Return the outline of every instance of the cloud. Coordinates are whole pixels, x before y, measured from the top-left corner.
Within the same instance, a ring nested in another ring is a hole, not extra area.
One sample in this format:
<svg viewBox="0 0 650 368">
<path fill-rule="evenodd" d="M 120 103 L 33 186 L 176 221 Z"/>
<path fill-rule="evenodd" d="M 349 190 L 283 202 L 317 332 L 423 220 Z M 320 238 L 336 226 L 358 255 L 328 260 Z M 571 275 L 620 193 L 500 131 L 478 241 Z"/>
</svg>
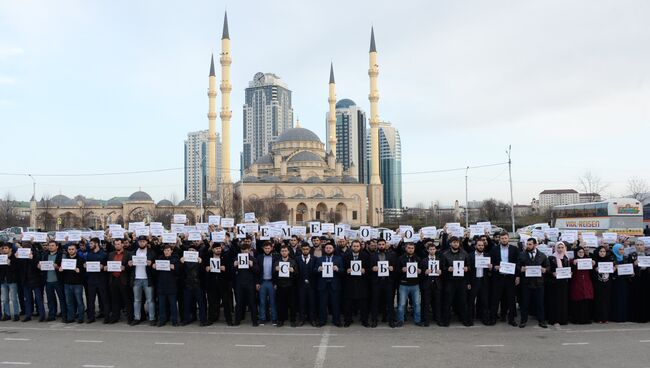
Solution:
<svg viewBox="0 0 650 368">
<path fill-rule="evenodd" d="M 0 85 L 11 85 L 15 84 L 16 81 L 15 78 L 9 76 L 1 75 L 0 76 Z"/>
<path fill-rule="evenodd" d="M 24 53 L 24 49 L 17 47 L 1 47 L 0 45 L 0 59 L 16 56 L 21 55 Z"/>
</svg>

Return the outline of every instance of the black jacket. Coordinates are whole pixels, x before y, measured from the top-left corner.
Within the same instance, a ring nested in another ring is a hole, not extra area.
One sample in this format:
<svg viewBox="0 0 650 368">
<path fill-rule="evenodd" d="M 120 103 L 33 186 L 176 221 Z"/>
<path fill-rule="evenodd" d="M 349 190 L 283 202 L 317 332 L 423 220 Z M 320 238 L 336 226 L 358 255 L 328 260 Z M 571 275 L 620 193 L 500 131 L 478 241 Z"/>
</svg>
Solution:
<svg viewBox="0 0 650 368">
<path fill-rule="evenodd" d="M 173 270 L 170 266 L 170 271 L 160 271 L 156 270 L 156 280 L 157 286 L 156 293 L 168 295 L 177 293 L 178 276 L 181 268 L 179 258 L 173 254 L 169 257 L 160 256 L 156 259 L 161 260 L 169 260 L 171 265 L 175 265 Z"/>
<path fill-rule="evenodd" d="M 18 279 L 18 264 L 16 261 L 15 255 L 11 254 L 8 258 L 9 261 L 9 265 L 0 265 L 0 283 L 17 283 Z"/>
<path fill-rule="evenodd" d="M 281 257 L 278 257 L 276 261 L 274 261 L 273 266 L 273 270 L 272 275 L 273 279 L 273 283 L 279 287 L 290 287 L 295 286 L 296 282 L 295 281 L 297 276 L 298 270 L 296 261 L 294 258 L 288 257 L 288 261 L 283 261 Z M 290 262 L 289 268 L 293 268 L 294 271 L 289 273 L 289 277 L 279 277 L 279 271 L 276 271 L 276 267 L 279 266 L 279 262 Z"/>
<path fill-rule="evenodd" d="M 345 297 L 351 299 L 364 299 L 369 297 L 369 286 L 368 277 L 371 272 L 370 260 L 366 252 L 359 252 L 357 259 L 361 261 L 363 271 L 361 275 L 353 276 L 346 271 L 351 268 L 351 263 L 354 259 L 354 254 L 350 253 L 346 254 L 343 259 L 343 264 L 345 271 L 345 288 L 344 286 Z"/>
<path fill-rule="evenodd" d="M 502 261 L 501 256 L 501 245 L 497 244 L 492 248 L 490 252 L 491 264 L 495 267 L 499 265 Z M 518 264 L 519 258 L 519 250 L 517 246 L 509 245 L 508 248 L 509 251 L 508 256 L 508 260 L 502 260 L 505 262 L 514 263 L 515 265 Z M 514 275 L 503 274 L 498 271 L 494 270 L 491 275 L 493 281 L 499 281 L 503 278 L 514 279 L 517 274 L 516 270 Z"/>
<path fill-rule="evenodd" d="M 453 266 L 454 261 L 463 261 L 463 267 L 468 267 L 468 260 L 467 262 L 468 255 L 466 251 L 460 248 L 455 252 L 452 251 L 452 248 L 450 248 L 442 254 L 440 258 L 441 258 L 440 266 L 445 282 L 456 281 L 462 280 L 468 283 L 469 279 L 469 275 L 466 271 L 462 277 L 456 276 L 453 275 L 453 272 L 449 272 L 448 268 Z"/>
<path fill-rule="evenodd" d="M 308 263 L 305 263 L 304 259 L 302 255 L 298 255 L 295 257 L 297 268 L 297 275 L 298 285 L 301 286 L 314 285 L 314 276 L 313 272 L 314 266 L 316 262 L 316 257 L 310 254 Z"/>
<path fill-rule="evenodd" d="M 378 271 L 372 271 L 372 267 L 373 268 L 378 265 L 378 263 L 380 260 L 380 251 L 375 252 L 370 255 L 370 273 L 369 275 L 370 283 L 392 282 L 396 279 L 396 275 L 400 275 L 397 269 L 397 258 L 395 254 L 392 250 L 388 249 L 389 250 L 385 250 L 385 258 L 384 260 L 389 262 L 389 266 L 394 267 L 392 272 L 389 271 L 389 276 L 379 277 L 378 275 Z"/>
<path fill-rule="evenodd" d="M 537 277 L 529 278 L 525 276 L 525 271 L 521 271 L 521 267 L 534 266 L 540 266 L 544 269 L 548 270 L 549 266 L 549 261 L 545 254 L 538 250 L 536 252 L 534 259 L 530 259 L 530 253 L 526 251 L 521 252 L 519 257 L 518 268 L 520 273 L 521 279 L 521 285 L 525 287 L 532 288 L 538 288 L 544 285 L 544 272 L 541 277 Z"/>
<path fill-rule="evenodd" d="M 62 273 L 62 280 L 64 284 L 81 285 L 83 284 L 85 271 L 84 266 L 85 261 L 77 254 L 75 257 L 76 261 L 76 266 L 79 270 L 79 274 L 74 270 L 64 270 L 60 273 Z M 70 259 L 67 255 L 64 259 Z M 61 268 L 61 263 L 57 265 Z"/>
<path fill-rule="evenodd" d="M 401 285 L 407 285 L 411 286 L 419 284 L 419 274 L 414 278 L 407 278 L 407 272 L 403 272 L 402 269 L 407 266 L 407 263 L 414 262 L 418 264 L 418 270 L 419 268 L 420 258 L 414 254 L 411 256 L 405 253 L 397 259 L 397 271 L 399 275 L 399 280 Z"/>
</svg>

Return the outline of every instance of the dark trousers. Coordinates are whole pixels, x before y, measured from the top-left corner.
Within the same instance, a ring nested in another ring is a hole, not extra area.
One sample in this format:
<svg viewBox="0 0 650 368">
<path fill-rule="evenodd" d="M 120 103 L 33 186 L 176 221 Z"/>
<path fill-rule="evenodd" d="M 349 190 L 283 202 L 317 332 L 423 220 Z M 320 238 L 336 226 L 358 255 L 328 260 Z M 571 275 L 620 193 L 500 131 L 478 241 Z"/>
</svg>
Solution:
<svg viewBox="0 0 650 368">
<path fill-rule="evenodd" d="M 304 282 L 299 286 L 298 293 L 299 297 L 300 313 L 300 317 L 302 321 L 316 321 L 316 304 L 315 299 L 314 284 L 305 284 Z"/>
<path fill-rule="evenodd" d="M 489 282 L 486 276 L 480 278 L 476 278 L 471 281 L 471 289 L 468 294 L 468 309 L 469 319 L 480 318 L 483 323 L 488 323 L 490 318 L 489 301 Z"/>
<path fill-rule="evenodd" d="M 360 313 L 359 316 L 363 325 L 368 324 L 368 298 L 362 298 L 359 299 L 355 298 L 345 298 L 344 308 L 344 318 L 346 323 L 352 323 L 352 317 L 354 310 L 358 309 Z"/>
<path fill-rule="evenodd" d="M 422 305 L 421 320 L 425 325 L 433 321 L 442 322 L 442 289 L 441 280 L 434 280 L 432 277 L 420 285 L 422 300 Z"/>
<path fill-rule="evenodd" d="M 238 282 L 235 289 L 235 293 L 237 302 L 235 309 L 235 320 L 237 323 L 243 319 L 245 310 L 247 306 L 251 312 L 251 317 L 252 323 L 258 323 L 258 316 L 256 292 L 254 285 L 251 284 L 247 285 L 242 285 Z"/>
<path fill-rule="evenodd" d="M 45 312 L 43 300 L 43 286 L 35 286 L 33 287 L 25 286 L 23 291 L 25 299 L 25 318 L 31 318 L 33 310 L 34 304 L 34 300 L 36 303 L 36 307 L 40 318 L 43 319 L 45 318 Z"/>
<path fill-rule="evenodd" d="M 190 315 L 195 314 L 197 303 L 199 312 L 198 318 L 200 322 L 207 322 L 206 305 L 204 294 L 202 289 L 198 286 L 194 287 L 190 287 L 186 286 L 184 290 L 183 297 L 184 301 L 183 318 L 183 322 L 188 323 L 192 320 L 191 319 Z"/>
<path fill-rule="evenodd" d="M 115 322 L 119 321 L 121 314 L 122 307 L 126 308 L 127 318 L 129 322 L 133 320 L 133 299 L 132 288 L 125 284 L 122 284 L 119 279 L 112 276 L 109 277 L 109 287 L 111 306 L 110 317 L 109 321 Z"/>
<path fill-rule="evenodd" d="M 516 304 L 515 303 L 515 286 L 513 277 L 496 275 L 493 275 L 492 282 L 492 297 L 490 307 L 490 316 L 491 322 L 496 322 L 497 318 L 499 304 L 504 297 L 505 299 L 505 306 L 502 302 L 502 308 L 507 305 L 508 321 L 514 321 Z"/>
<path fill-rule="evenodd" d="M 64 292 L 63 284 L 57 281 L 58 282 L 46 282 L 46 292 L 48 308 L 48 318 L 52 319 L 56 318 L 57 312 L 57 297 L 60 308 L 62 319 L 67 319 L 67 309 L 66 300 Z"/>
<path fill-rule="evenodd" d="M 521 318 L 520 322 L 525 324 L 528 320 L 529 306 L 530 306 L 531 298 L 534 299 L 535 311 L 539 322 L 545 322 L 544 307 L 544 286 L 540 286 L 536 288 L 522 287 L 522 302 L 520 306 Z"/>
<path fill-rule="evenodd" d="M 167 307 L 169 306 L 169 318 L 174 325 L 178 322 L 177 294 L 173 294 L 158 294 L 159 314 L 159 324 L 163 324 L 167 322 Z"/>
<path fill-rule="evenodd" d="M 208 320 L 211 322 L 215 322 L 219 320 L 221 306 L 223 306 L 225 322 L 232 323 L 232 311 L 233 307 L 232 288 L 229 283 L 228 285 L 215 286 L 208 288 L 207 292 L 208 300 Z"/>
<path fill-rule="evenodd" d="M 278 286 L 276 290 L 276 301 L 278 317 L 278 321 L 283 322 L 289 319 L 291 323 L 296 321 L 296 313 L 295 292 L 295 288 L 292 286 L 286 287 L 282 287 Z"/>
<path fill-rule="evenodd" d="M 107 288 L 105 283 L 98 282 L 96 283 L 89 283 L 87 287 L 87 313 L 88 319 L 93 320 L 95 319 L 95 298 L 98 297 L 100 311 L 103 315 L 106 320 L 109 316 L 108 305 L 109 307 L 108 293 Z"/>
<path fill-rule="evenodd" d="M 324 289 L 319 291 L 320 302 L 319 309 L 319 321 L 321 325 L 326 324 L 328 315 L 328 304 L 331 305 L 332 322 L 336 325 L 340 324 L 340 309 L 339 290 L 333 290 L 332 286 L 330 282 L 326 282 Z"/>
<path fill-rule="evenodd" d="M 388 279 L 384 280 L 380 280 L 371 283 L 371 319 L 373 322 L 377 322 L 380 307 L 383 306 L 383 310 L 382 314 L 389 323 L 394 321 L 394 316 L 395 312 L 394 307 L 394 301 L 395 289 L 392 280 Z"/>
<path fill-rule="evenodd" d="M 450 322 L 452 304 L 458 306 L 458 313 L 461 320 L 464 323 L 469 321 L 467 313 L 467 286 L 465 280 L 461 279 L 459 280 L 449 279 L 445 280 L 443 288 L 444 292 L 444 301 L 442 311 L 444 325 Z"/>
</svg>

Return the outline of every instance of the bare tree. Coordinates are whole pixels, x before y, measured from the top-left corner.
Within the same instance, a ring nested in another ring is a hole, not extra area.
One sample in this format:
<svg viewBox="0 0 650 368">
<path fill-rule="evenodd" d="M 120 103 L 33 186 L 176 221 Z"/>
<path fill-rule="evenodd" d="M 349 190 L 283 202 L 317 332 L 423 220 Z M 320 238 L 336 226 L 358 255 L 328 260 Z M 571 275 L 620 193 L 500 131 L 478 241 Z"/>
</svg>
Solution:
<svg viewBox="0 0 650 368">
<path fill-rule="evenodd" d="M 600 195 L 607 187 L 608 185 L 602 182 L 601 178 L 595 174 L 590 171 L 586 171 L 584 175 L 578 178 L 579 182 L 580 188 L 588 197 L 587 198 L 589 202 L 595 201 Z"/>
<path fill-rule="evenodd" d="M 627 196 L 628 196 L 642 202 L 649 198 L 650 198 L 650 188 L 647 182 L 643 179 L 639 177 L 633 177 L 628 180 L 627 185 Z"/>
</svg>

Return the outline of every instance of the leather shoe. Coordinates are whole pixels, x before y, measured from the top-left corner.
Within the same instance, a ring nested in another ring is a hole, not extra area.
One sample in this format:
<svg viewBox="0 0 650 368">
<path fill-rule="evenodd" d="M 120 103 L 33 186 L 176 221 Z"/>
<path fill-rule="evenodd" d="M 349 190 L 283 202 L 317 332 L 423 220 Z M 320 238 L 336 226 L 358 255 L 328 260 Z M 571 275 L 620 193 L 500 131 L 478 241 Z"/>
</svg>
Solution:
<svg viewBox="0 0 650 368">
<path fill-rule="evenodd" d="M 519 328 L 525 328 L 526 326 L 526 322 L 522 322 L 519 324 Z"/>
<path fill-rule="evenodd" d="M 510 325 L 514 327 L 517 327 L 518 326 L 516 322 L 513 320 L 512 320 L 508 322 L 509 324 Z"/>
<path fill-rule="evenodd" d="M 548 325 L 544 322 L 539 322 L 539 327 L 544 328 L 548 328 Z"/>
</svg>

